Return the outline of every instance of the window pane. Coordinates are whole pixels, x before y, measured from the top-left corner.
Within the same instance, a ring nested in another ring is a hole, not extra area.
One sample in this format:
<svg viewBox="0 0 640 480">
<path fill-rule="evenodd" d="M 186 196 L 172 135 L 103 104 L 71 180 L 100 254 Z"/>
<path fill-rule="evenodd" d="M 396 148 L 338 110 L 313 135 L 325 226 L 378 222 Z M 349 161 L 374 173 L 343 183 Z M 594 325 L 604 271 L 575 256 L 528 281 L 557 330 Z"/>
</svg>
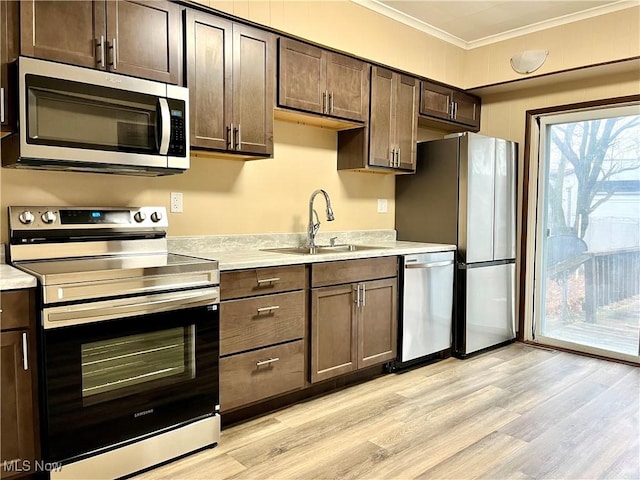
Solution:
<svg viewBox="0 0 640 480">
<path fill-rule="evenodd" d="M 195 364 L 193 360 L 192 343 L 192 326 L 172 328 L 160 331 L 117 338 L 84 344 L 81 349 L 82 365 L 82 390 L 85 404 L 93 404 L 134 393 L 194 377 Z"/>
<path fill-rule="evenodd" d="M 640 115 L 624 115 L 602 118 L 603 110 L 593 112 L 593 120 L 565 121 L 556 124 L 553 119 L 548 120 L 545 132 L 546 144 L 542 146 L 546 154 L 543 207 L 544 222 L 541 261 L 543 272 L 542 289 L 538 304 L 542 304 L 539 333 L 543 336 L 583 345 L 630 355 L 638 355 L 640 322 Z"/>
</svg>

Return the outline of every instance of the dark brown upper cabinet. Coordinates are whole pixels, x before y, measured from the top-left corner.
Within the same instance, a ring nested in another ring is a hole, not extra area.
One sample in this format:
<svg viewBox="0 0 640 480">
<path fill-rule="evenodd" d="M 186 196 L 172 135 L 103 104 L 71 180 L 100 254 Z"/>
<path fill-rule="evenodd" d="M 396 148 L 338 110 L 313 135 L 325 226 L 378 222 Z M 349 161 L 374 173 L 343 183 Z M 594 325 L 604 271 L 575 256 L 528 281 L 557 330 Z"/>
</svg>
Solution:
<svg viewBox="0 0 640 480">
<path fill-rule="evenodd" d="M 273 110 L 275 103 L 275 68 L 276 54 L 275 37 L 270 33 L 205 13 L 186 10 L 186 81 L 190 95 L 190 142 L 192 148 L 213 150 L 237 155 L 244 154 L 245 158 L 270 157 L 273 153 Z"/>
<path fill-rule="evenodd" d="M 21 1 L 20 8 L 20 54 L 119 73 L 170 83 L 178 84 L 181 80 L 182 38 L 179 6 L 166 0 L 109 0 L 79 1 Z"/>
<path fill-rule="evenodd" d="M 308 44 L 285 38 L 279 38 L 279 73 L 278 106 L 307 112 L 361 122 L 366 122 L 369 108 L 369 64 L 360 60 L 319 48 Z"/>
<path fill-rule="evenodd" d="M 426 81 L 421 81 L 420 115 L 446 121 L 444 122 L 438 122 L 442 129 L 452 131 L 479 131 L 480 127 L 480 112 L 481 100 L 477 97 L 455 89 Z"/>
<path fill-rule="evenodd" d="M 371 112 L 368 127 L 338 132 L 338 169 L 372 170 L 393 173 L 411 173 L 415 171 L 418 110 L 418 79 L 377 66 L 371 68 Z"/>
<path fill-rule="evenodd" d="M 0 120 L 2 136 L 6 133 L 14 132 L 17 126 L 16 119 L 16 94 L 13 83 L 9 81 L 10 76 L 11 63 L 18 57 L 19 51 L 19 32 L 18 28 L 19 10 L 18 1 L 0 1 Z"/>
</svg>

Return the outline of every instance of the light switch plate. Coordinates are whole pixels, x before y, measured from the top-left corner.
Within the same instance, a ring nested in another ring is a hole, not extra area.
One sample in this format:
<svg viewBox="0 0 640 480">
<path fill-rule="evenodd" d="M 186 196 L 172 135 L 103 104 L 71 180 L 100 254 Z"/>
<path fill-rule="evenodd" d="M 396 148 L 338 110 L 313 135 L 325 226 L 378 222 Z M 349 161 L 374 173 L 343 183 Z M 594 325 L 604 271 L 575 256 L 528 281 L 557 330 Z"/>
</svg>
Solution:
<svg viewBox="0 0 640 480">
<path fill-rule="evenodd" d="M 171 192 L 170 197 L 171 195 L 170 204 L 170 213 L 183 213 L 183 194 L 179 192 Z"/>
<path fill-rule="evenodd" d="M 378 199 L 377 202 L 377 212 L 380 213 L 387 213 L 388 205 L 387 199 Z"/>
</svg>

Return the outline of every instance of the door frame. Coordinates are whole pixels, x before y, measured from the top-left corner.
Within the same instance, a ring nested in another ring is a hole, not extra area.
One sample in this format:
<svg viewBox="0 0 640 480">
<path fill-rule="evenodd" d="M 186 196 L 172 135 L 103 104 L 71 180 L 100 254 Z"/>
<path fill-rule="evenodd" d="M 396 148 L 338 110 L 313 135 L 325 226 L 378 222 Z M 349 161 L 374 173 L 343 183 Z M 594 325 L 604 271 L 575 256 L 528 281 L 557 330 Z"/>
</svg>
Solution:
<svg viewBox="0 0 640 480">
<path fill-rule="evenodd" d="M 523 156 L 522 201 L 520 213 L 522 218 L 520 236 L 519 276 L 518 291 L 519 296 L 518 307 L 518 327 L 517 340 L 527 343 L 538 343 L 535 334 L 535 310 L 534 293 L 538 283 L 536 278 L 540 273 L 536 264 L 536 250 L 537 228 L 538 192 L 540 188 L 540 182 L 544 180 L 541 176 L 544 170 L 540 167 L 539 136 L 539 117 L 548 114 L 591 109 L 599 107 L 619 107 L 640 102 L 640 95 L 627 96 L 541 108 L 526 111 L 524 152 Z M 611 359 L 621 360 L 626 362 L 637 363 L 637 359 L 625 354 L 620 354 L 590 347 L 585 354 Z M 547 343 L 543 344 L 574 351 L 572 344 L 558 340 Z"/>
</svg>

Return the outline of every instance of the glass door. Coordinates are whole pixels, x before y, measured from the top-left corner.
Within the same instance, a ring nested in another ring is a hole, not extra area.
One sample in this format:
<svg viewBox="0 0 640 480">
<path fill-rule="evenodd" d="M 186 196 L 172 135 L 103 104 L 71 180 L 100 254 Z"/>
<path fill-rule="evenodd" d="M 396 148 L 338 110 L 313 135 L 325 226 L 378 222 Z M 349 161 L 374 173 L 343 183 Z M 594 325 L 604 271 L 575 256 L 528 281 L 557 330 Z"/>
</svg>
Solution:
<svg viewBox="0 0 640 480">
<path fill-rule="evenodd" d="M 640 105 L 546 115 L 540 118 L 539 171 L 536 241 L 536 270 L 534 303 L 534 333 L 536 342 L 637 362 L 640 355 Z"/>
</svg>

